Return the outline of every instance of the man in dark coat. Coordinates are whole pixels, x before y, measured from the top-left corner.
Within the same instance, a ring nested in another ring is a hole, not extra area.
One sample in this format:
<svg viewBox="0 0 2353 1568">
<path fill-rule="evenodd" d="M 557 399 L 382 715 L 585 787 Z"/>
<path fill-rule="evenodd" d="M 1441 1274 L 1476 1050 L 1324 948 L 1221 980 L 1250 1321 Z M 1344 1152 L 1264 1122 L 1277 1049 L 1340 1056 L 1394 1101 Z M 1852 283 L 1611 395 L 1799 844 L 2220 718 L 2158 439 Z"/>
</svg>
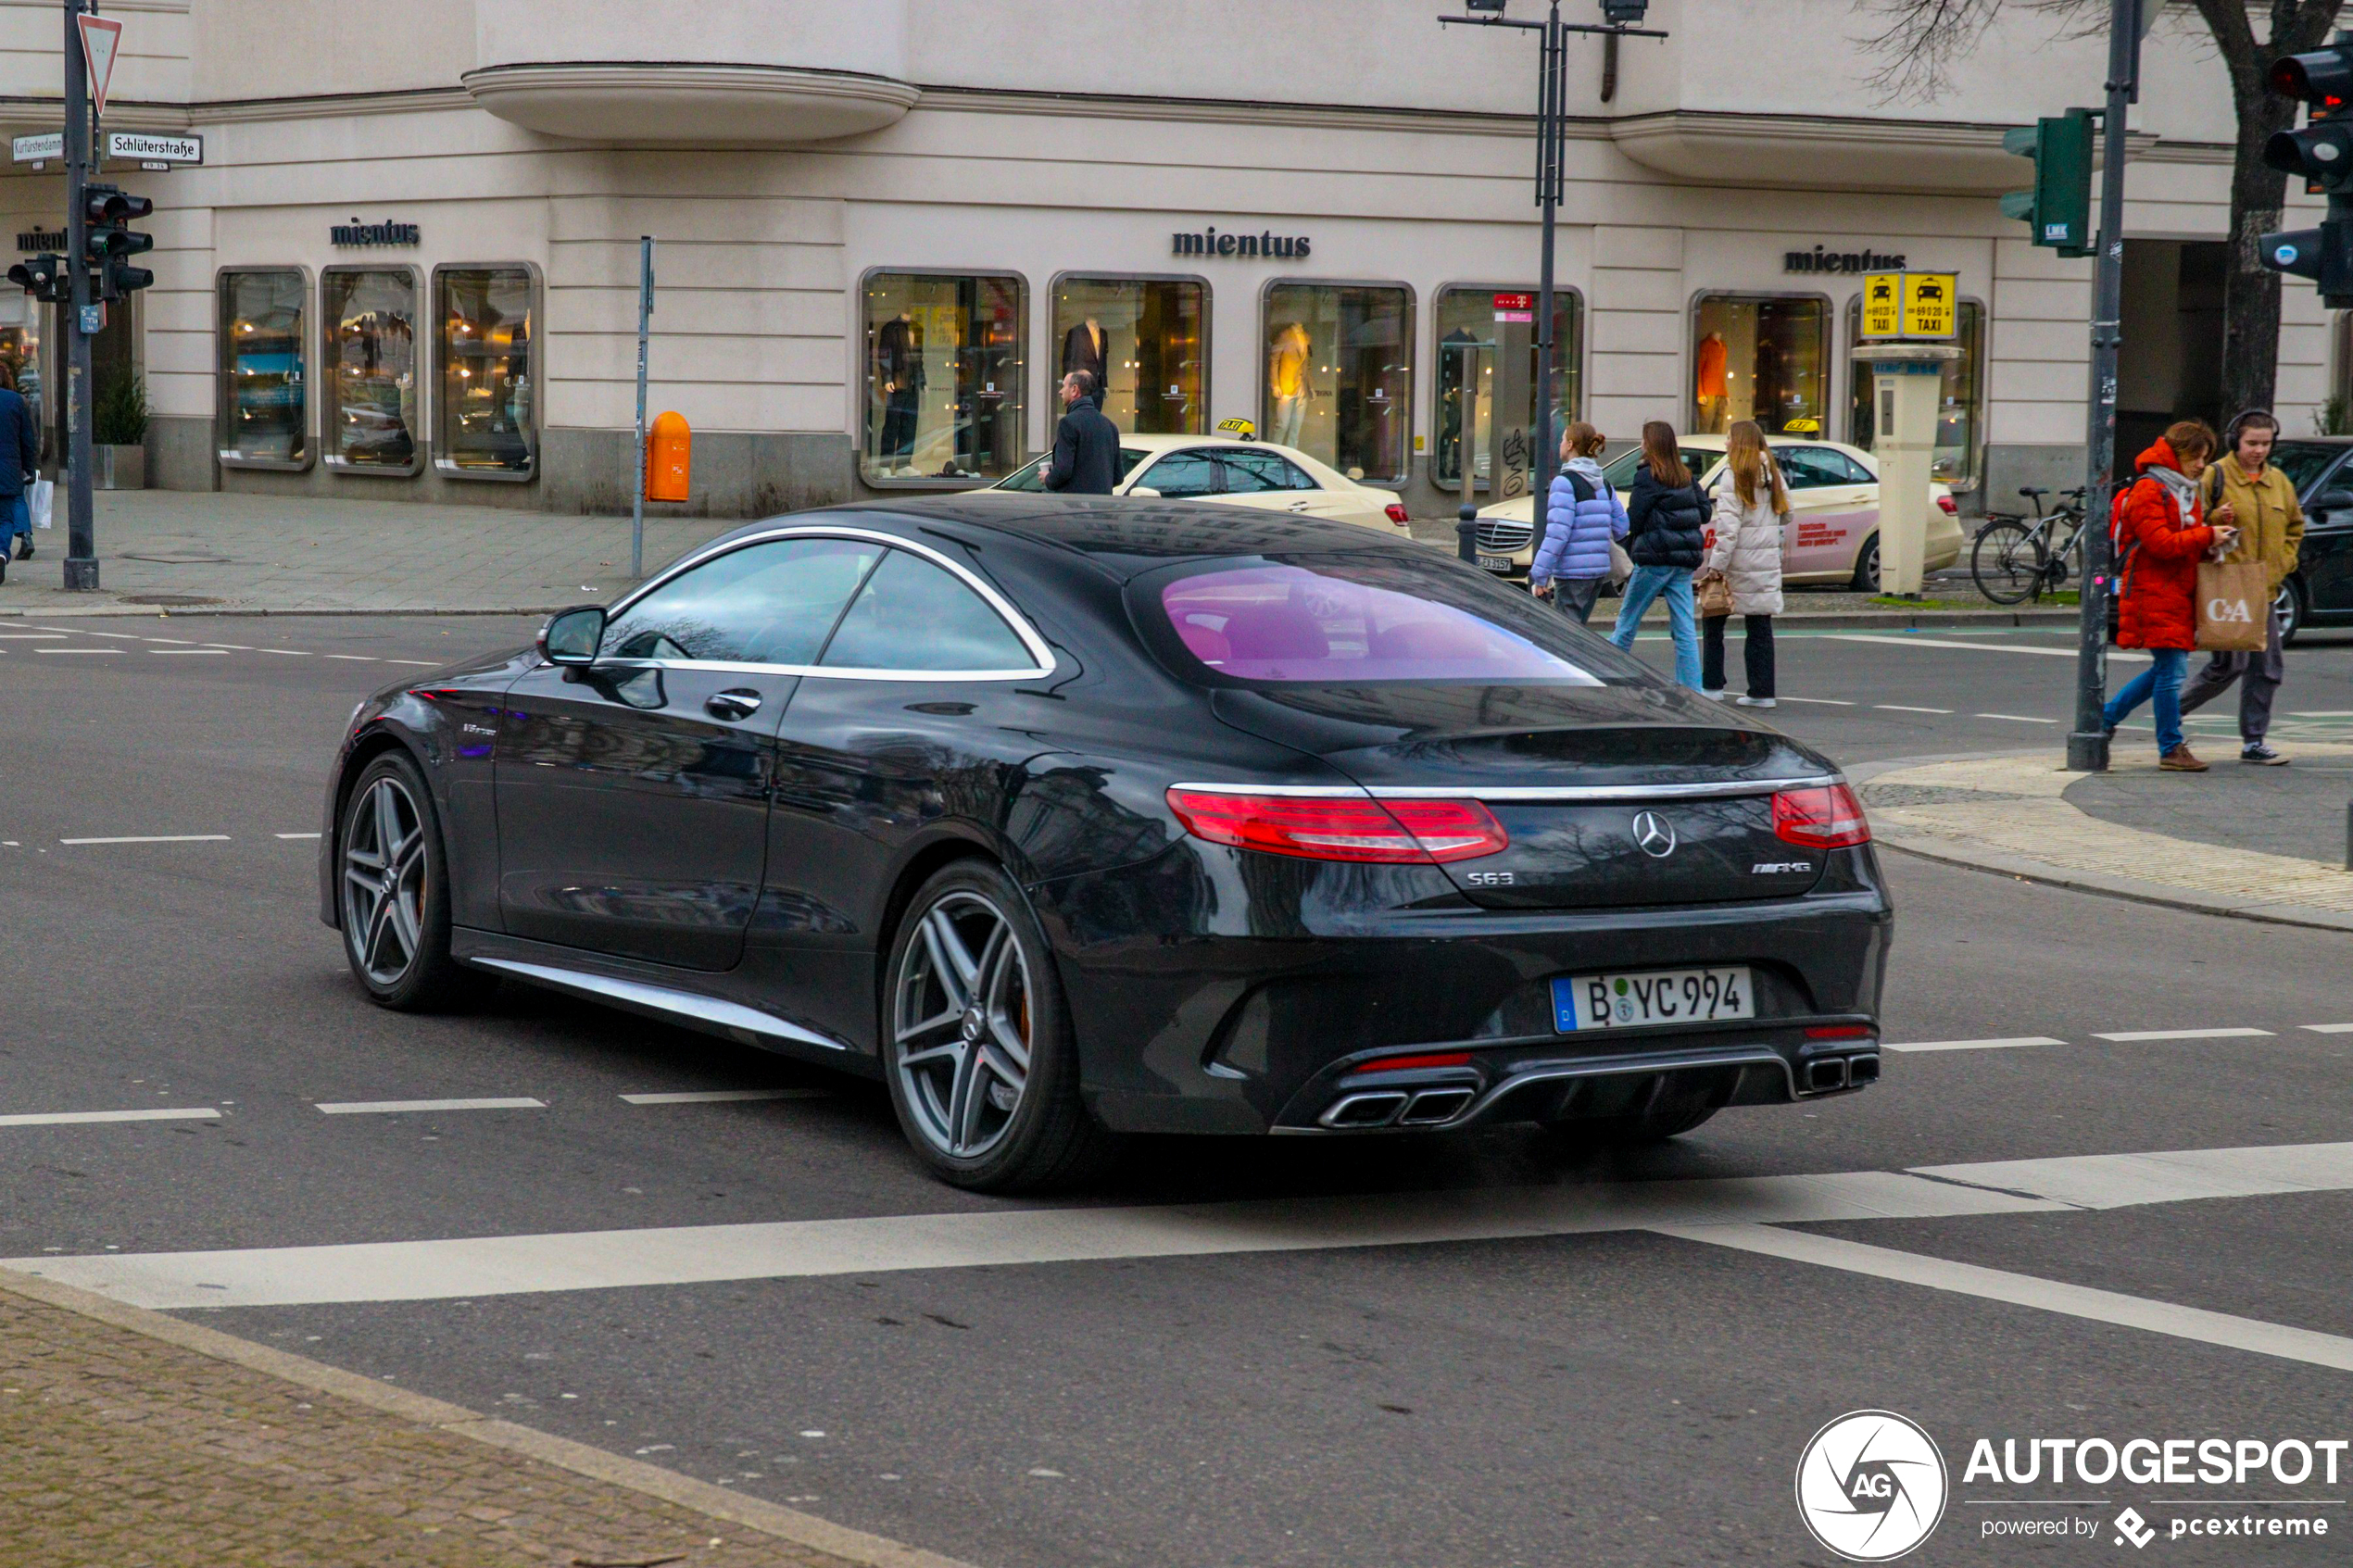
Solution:
<svg viewBox="0 0 2353 1568">
<path fill-rule="evenodd" d="M 1119 479 L 1119 433 L 1114 424 L 1095 407 L 1093 377 L 1081 370 L 1063 376 L 1059 392 L 1065 410 L 1058 424 L 1051 460 L 1040 479 L 1047 490 L 1077 495 L 1112 495 Z"/>
<path fill-rule="evenodd" d="M 33 553 L 31 521 L 25 497 L 26 485 L 38 470 L 41 441 L 39 428 L 26 401 L 16 390 L 13 368 L 0 360 L 0 581 L 4 581 L 6 562 L 11 553 L 23 559 Z"/>
</svg>

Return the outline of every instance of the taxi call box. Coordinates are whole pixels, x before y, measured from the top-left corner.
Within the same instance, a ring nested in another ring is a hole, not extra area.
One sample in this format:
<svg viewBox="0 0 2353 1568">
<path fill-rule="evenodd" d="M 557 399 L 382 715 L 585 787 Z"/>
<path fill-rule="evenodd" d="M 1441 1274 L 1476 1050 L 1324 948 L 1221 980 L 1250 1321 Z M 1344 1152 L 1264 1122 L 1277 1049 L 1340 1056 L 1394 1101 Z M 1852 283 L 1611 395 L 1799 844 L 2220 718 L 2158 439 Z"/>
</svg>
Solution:
<svg viewBox="0 0 2353 1568">
<path fill-rule="evenodd" d="M 1957 335 L 1957 274 L 1905 271 L 1865 273 L 1860 332 L 1862 339 L 1949 340 Z"/>
</svg>

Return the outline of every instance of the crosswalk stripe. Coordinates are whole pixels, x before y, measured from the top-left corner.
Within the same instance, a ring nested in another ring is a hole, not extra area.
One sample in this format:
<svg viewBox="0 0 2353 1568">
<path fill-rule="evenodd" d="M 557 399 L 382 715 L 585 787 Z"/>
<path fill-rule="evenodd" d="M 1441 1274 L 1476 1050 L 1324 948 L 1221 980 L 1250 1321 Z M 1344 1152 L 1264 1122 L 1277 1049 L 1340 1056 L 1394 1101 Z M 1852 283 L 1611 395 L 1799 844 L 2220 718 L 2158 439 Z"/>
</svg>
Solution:
<svg viewBox="0 0 2353 1568">
<path fill-rule="evenodd" d="M 2128 1031 L 2095 1034 L 2094 1038 L 2118 1043 L 2219 1038 L 2241 1038 L 2271 1037 L 2272 1032 L 2254 1027 L 2222 1027 L 2196 1029 Z"/>
<path fill-rule="evenodd" d="M 1934 1052 L 2057 1046 L 2067 1044 L 2065 1040 L 2045 1036 L 2023 1036 L 2018 1037 L 1915 1042 L 1883 1042 L 1881 1049 L 1900 1052 Z"/>
<path fill-rule="evenodd" d="M 218 1120 L 222 1113 L 214 1108 L 145 1108 L 130 1110 L 66 1112 L 12 1113 L 0 1115 L 0 1126 L 58 1125 L 190 1120 Z"/>
<path fill-rule="evenodd" d="M 532 1098 L 511 1097 L 317 1103 L 315 1109 L 322 1113 L 331 1115 L 536 1109 L 547 1109 L 545 1102 Z"/>
<path fill-rule="evenodd" d="M 654 1106 L 674 1104 L 741 1102 L 825 1098 L 825 1090 L 807 1087 L 690 1091 L 621 1094 L 617 1098 L 626 1103 L 637 1106 Z"/>
</svg>

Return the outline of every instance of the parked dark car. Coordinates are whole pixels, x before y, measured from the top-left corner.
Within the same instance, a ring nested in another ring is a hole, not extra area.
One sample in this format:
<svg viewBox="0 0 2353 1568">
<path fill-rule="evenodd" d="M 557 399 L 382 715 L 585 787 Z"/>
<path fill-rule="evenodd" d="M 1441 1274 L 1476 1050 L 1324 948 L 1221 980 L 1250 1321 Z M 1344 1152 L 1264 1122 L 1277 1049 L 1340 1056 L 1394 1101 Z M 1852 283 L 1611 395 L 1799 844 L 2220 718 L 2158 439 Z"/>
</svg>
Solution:
<svg viewBox="0 0 2353 1568">
<path fill-rule="evenodd" d="M 2353 624 L 2353 437 L 2305 437 L 2280 440 L 2271 458 L 2295 484 L 2307 521 L 2297 568 L 2283 583 L 2276 607 L 2284 620 L 2284 641 L 2291 641 L 2302 628 Z"/>
<path fill-rule="evenodd" d="M 321 866 L 321 909 L 370 997 L 397 1010 L 447 1005 L 488 973 L 549 986 L 884 1079 L 912 1145 L 948 1181 L 1002 1190 L 1068 1179 L 1124 1131 L 1351 1136 L 1516 1120 L 1564 1124 L 1577 1139 L 1673 1136 L 1727 1106 L 1808 1100 L 1877 1079 L 1877 1007 L 1892 919 L 1859 806 L 1831 764 L 1764 724 L 1666 684 L 1641 662 L 1474 568 L 1355 527 L 1195 503 L 993 493 L 808 512 L 736 530 L 616 603 L 553 616 L 536 645 L 384 689 L 357 709 L 330 775 Z"/>
</svg>

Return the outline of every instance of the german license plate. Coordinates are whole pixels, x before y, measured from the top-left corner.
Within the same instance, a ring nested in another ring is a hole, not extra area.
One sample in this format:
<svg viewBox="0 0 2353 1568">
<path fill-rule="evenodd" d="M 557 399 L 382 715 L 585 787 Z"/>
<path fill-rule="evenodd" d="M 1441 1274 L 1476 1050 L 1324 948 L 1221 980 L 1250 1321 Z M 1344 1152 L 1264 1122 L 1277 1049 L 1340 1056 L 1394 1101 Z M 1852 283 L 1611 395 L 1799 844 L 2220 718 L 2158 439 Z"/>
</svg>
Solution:
<svg viewBox="0 0 2353 1568">
<path fill-rule="evenodd" d="M 1755 1016 L 1751 972 L 1747 965 L 1727 967 L 1562 977 L 1552 981 L 1556 1031 L 1562 1033 L 1748 1019 Z"/>
<path fill-rule="evenodd" d="M 1477 564 L 1481 568 L 1490 571 L 1509 572 L 1514 569 L 1515 564 L 1512 558 L 1508 557 L 1481 555 L 1478 557 Z"/>
</svg>

